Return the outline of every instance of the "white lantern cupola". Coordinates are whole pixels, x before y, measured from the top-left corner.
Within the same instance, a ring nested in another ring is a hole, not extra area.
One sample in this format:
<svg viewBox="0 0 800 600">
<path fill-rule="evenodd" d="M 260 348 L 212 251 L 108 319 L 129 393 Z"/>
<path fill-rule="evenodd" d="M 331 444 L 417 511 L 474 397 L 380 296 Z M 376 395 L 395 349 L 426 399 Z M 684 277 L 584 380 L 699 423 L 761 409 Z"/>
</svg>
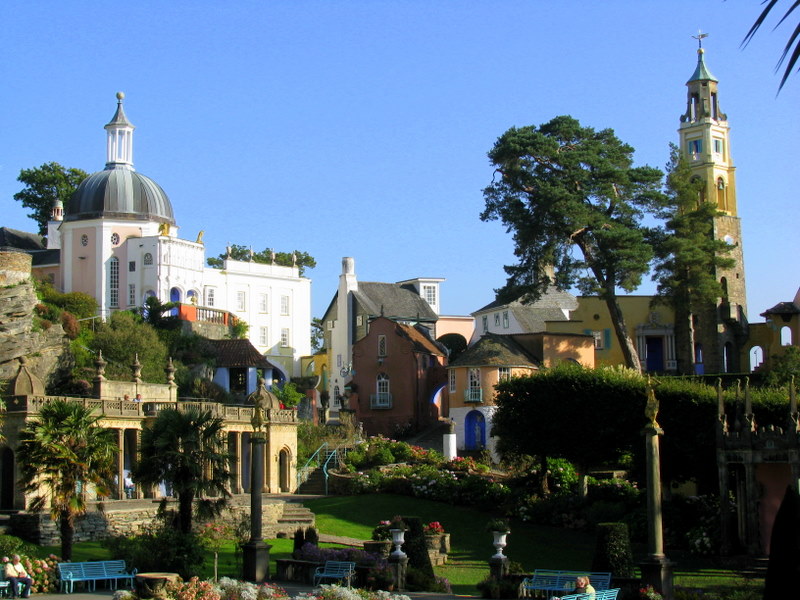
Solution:
<svg viewBox="0 0 800 600">
<path fill-rule="evenodd" d="M 123 105 L 124 93 L 119 91 L 116 95 L 118 101 L 117 110 L 111 121 L 105 127 L 107 134 L 107 154 L 106 169 L 113 168 L 125 168 L 133 170 L 133 133 L 134 127 L 128 120 L 124 112 Z"/>
</svg>

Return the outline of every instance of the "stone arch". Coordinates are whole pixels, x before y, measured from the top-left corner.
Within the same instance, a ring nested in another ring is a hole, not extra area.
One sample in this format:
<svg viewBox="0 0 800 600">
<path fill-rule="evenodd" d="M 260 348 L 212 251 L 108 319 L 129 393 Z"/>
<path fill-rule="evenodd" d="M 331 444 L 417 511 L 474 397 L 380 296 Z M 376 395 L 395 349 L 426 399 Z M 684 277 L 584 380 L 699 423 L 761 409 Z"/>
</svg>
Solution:
<svg viewBox="0 0 800 600">
<path fill-rule="evenodd" d="M 764 359 L 764 354 L 762 346 L 752 346 L 748 352 L 749 359 L 750 363 L 750 371 L 753 372 L 762 364 Z"/>
<path fill-rule="evenodd" d="M 793 342 L 793 338 L 791 328 L 788 326 L 783 326 L 780 330 L 781 346 L 790 346 Z"/>
<path fill-rule="evenodd" d="M 291 493 L 292 489 L 291 482 L 291 449 L 284 447 L 280 449 L 278 457 L 278 466 L 279 470 L 278 474 L 279 488 L 281 493 Z"/>
<path fill-rule="evenodd" d="M 722 177 L 718 177 L 715 183 L 717 207 L 719 210 L 728 211 L 727 188 L 726 183 Z"/>
</svg>

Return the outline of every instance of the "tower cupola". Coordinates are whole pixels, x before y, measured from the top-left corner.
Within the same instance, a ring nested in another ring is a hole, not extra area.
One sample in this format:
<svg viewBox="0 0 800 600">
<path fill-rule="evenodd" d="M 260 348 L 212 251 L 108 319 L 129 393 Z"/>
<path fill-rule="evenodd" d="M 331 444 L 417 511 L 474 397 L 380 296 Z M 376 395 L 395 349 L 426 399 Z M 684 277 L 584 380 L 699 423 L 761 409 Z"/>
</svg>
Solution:
<svg viewBox="0 0 800 600">
<path fill-rule="evenodd" d="M 124 112 L 123 105 L 123 100 L 125 96 L 123 92 L 117 92 L 117 109 L 112 119 L 105 127 L 107 134 L 107 155 L 106 168 L 112 168 L 119 167 L 133 169 L 133 133 L 134 127 L 128 120 Z"/>
</svg>

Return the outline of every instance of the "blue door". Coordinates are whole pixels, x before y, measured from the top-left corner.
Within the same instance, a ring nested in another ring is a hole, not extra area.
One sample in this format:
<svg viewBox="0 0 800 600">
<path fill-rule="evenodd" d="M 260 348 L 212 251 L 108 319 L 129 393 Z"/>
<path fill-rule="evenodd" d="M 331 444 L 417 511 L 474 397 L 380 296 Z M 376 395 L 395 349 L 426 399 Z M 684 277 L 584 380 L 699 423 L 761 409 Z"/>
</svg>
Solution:
<svg viewBox="0 0 800 600">
<path fill-rule="evenodd" d="M 473 410 L 465 417 L 465 448 L 468 450 L 480 450 L 484 448 L 486 444 L 486 425 L 484 415 L 479 411 Z"/>
<path fill-rule="evenodd" d="M 647 354 L 646 365 L 646 370 L 649 372 L 664 372 L 664 349 L 663 345 L 664 339 L 663 337 L 646 337 L 646 350 Z"/>
</svg>

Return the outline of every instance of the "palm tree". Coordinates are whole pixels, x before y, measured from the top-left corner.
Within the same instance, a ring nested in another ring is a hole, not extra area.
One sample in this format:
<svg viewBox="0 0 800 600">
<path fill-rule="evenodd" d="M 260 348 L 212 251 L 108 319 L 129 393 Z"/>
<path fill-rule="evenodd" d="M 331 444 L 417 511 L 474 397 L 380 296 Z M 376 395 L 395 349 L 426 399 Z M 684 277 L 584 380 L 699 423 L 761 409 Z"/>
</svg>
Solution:
<svg viewBox="0 0 800 600">
<path fill-rule="evenodd" d="M 172 489 L 178 500 L 178 528 L 185 533 L 190 533 L 192 525 L 193 507 L 196 499 L 198 516 L 207 518 L 219 514 L 226 505 L 230 496 L 227 486 L 230 476 L 228 466 L 232 457 L 225 450 L 225 442 L 222 419 L 213 416 L 211 412 L 194 409 L 183 411 L 169 408 L 161 411 L 151 426 L 142 430 L 139 462 L 133 469 L 134 482 L 154 486 L 164 483 Z"/>
<path fill-rule="evenodd" d="M 787 64 L 779 86 L 779 91 L 782 89 L 797 62 L 800 58 L 800 23 L 793 30 L 778 62 L 776 70 L 782 65 L 784 61 L 788 58 Z M 761 4 L 767 4 L 744 38 L 742 45 L 745 46 L 751 41 L 755 34 L 776 5 L 779 0 L 764 0 Z M 800 7 L 800 0 L 791 0 L 786 11 L 776 26 L 776 28 L 786 20 L 794 10 Z"/>
<path fill-rule="evenodd" d="M 21 475 L 20 482 L 26 492 L 36 494 L 28 508 L 37 512 L 49 505 L 52 518 L 59 521 L 61 536 L 61 553 L 64 560 L 71 560 L 75 521 L 78 516 L 86 512 L 86 486 L 93 485 L 99 495 L 110 495 L 116 456 L 118 451 L 116 437 L 112 430 L 102 428 L 97 423 L 101 417 L 93 415 L 92 410 L 81 404 L 59 400 L 54 400 L 42 406 L 37 419 L 29 422 L 20 433 L 21 442 L 17 452 Z"/>
</svg>

